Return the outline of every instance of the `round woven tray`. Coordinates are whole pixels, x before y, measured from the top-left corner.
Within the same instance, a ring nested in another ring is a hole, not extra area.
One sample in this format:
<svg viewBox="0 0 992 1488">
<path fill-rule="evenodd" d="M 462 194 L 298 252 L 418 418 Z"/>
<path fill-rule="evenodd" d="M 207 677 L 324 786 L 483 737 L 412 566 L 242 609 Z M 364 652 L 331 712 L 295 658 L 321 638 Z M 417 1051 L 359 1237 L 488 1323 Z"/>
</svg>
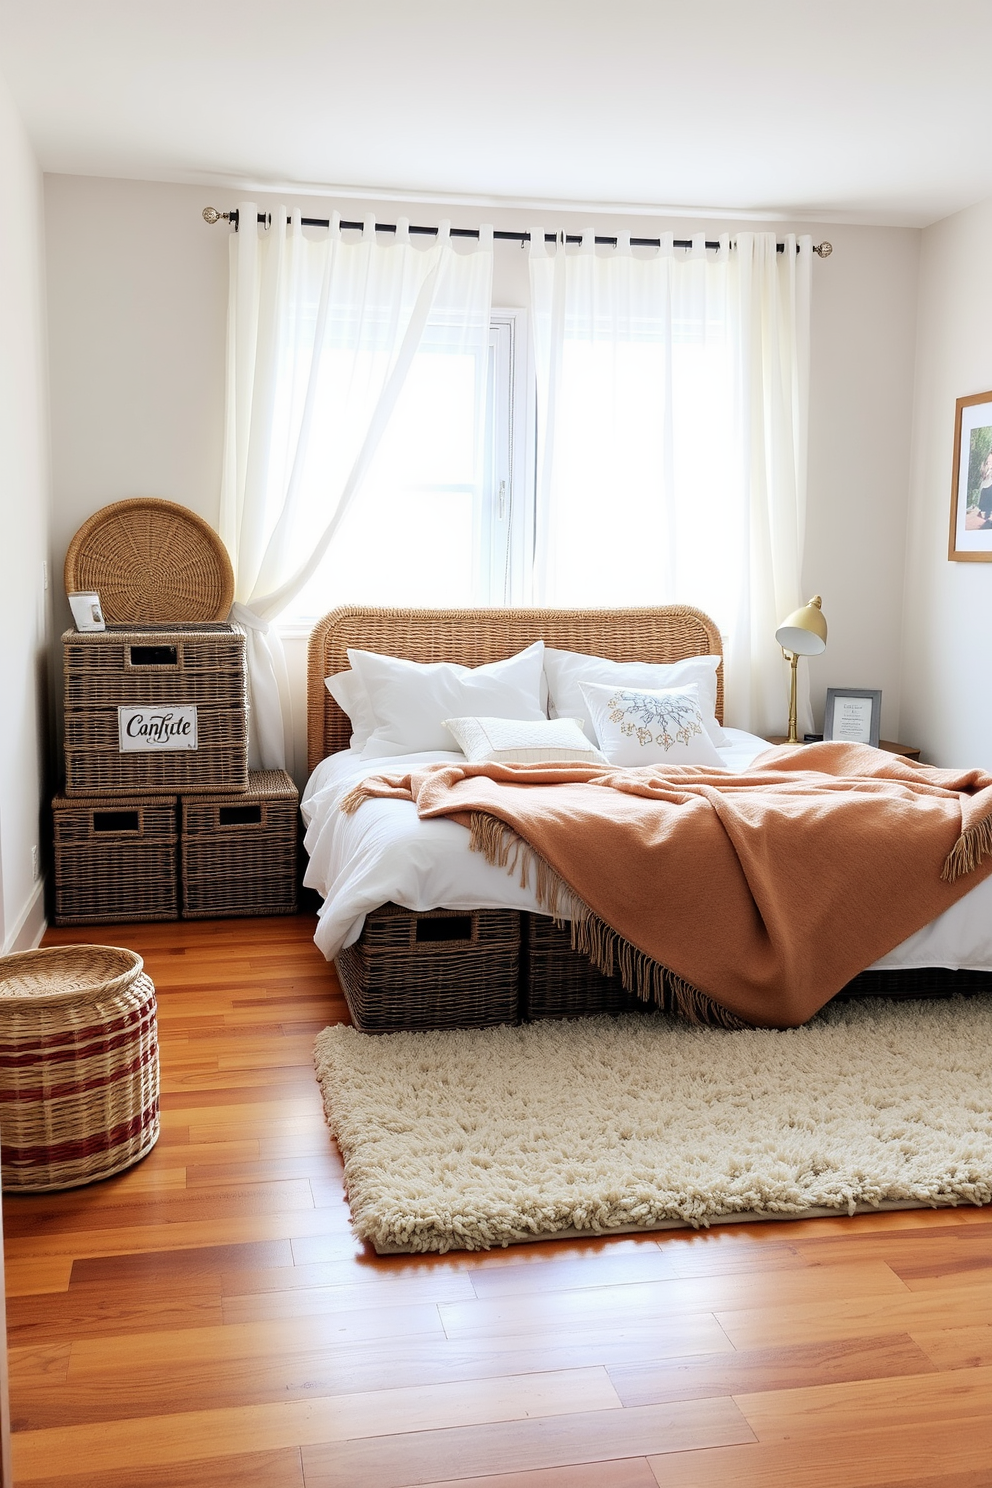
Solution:
<svg viewBox="0 0 992 1488">
<path fill-rule="evenodd" d="M 159 1133 L 158 1056 L 155 989 L 136 953 L 117 947 L 78 945 L 28 952 L 0 958 L 0 1114 L 3 1189 L 34 1192 L 70 1188 L 121 1172 L 152 1150 Z"/>
<path fill-rule="evenodd" d="M 74 535 L 66 556 L 64 574 L 66 593 L 97 591 L 107 623 L 166 624 L 184 622 L 215 622 L 227 619 L 234 593 L 234 576 L 226 547 L 210 526 L 195 513 L 178 504 L 159 499 L 137 498 L 108 505 L 91 516 Z"/>
</svg>

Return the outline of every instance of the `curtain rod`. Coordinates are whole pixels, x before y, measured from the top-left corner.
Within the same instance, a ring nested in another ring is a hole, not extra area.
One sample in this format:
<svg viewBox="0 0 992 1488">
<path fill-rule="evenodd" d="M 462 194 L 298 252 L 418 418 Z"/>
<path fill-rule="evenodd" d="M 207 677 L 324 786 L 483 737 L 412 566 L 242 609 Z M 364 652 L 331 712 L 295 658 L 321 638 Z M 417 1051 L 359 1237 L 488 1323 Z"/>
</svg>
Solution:
<svg viewBox="0 0 992 1488">
<path fill-rule="evenodd" d="M 239 225 L 239 210 L 222 212 L 212 207 L 203 208 L 202 217 L 210 225 L 225 219 L 237 230 Z M 522 244 L 531 240 L 530 232 L 493 231 L 494 240 L 514 241 Z M 581 244 L 582 235 L 545 232 L 545 243 L 561 240 L 566 244 Z M 479 239 L 479 229 L 453 228 L 449 229 L 451 237 Z M 662 241 L 658 238 L 630 237 L 630 245 L 659 248 Z M 330 226 L 329 219 L 302 217 L 301 226 L 326 228 Z M 437 227 L 411 225 L 407 228 L 411 234 L 437 236 Z M 825 241 L 813 246 L 813 252 L 822 258 L 828 257 L 833 252 L 831 243 Z M 597 235 L 594 240 L 596 245 L 617 246 L 617 237 Z M 343 230 L 363 230 L 364 222 L 339 221 L 339 228 Z M 376 222 L 376 232 L 396 232 L 396 224 Z M 692 239 L 674 239 L 673 247 L 689 249 L 693 247 Z M 271 215 L 259 212 L 257 216 L 258 224 L 268 224 Z M 706 249 L 719 249 L 721 245 L 718 241 L 706 240 Z M 785 243 L 777 243 L 777 251 L 784 251 Z"/>
</svg>

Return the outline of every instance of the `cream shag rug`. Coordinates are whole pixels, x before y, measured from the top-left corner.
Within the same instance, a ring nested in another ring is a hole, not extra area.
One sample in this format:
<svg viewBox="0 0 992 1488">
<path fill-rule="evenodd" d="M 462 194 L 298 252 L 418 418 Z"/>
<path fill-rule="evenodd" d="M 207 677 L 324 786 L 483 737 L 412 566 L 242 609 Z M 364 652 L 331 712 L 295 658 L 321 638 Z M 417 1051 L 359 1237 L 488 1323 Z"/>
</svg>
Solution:
<svg viewBox="0 0 992 1488">
<path fill-rule="evenodd" d="M 925 1002 L 866 1002 L 833 1005 L 802 1028 L 783 1032 L 689 1027 L 662 1015 L 607 1017 L 480 1030 L 367 1035 L 345 1026 L 328 1027 L 317 1040 L 315 1059 L 329 1123 L 345 1159 L 345 1178 L 356 1231 L 383 1253 L 478 1249 L 556 1235 L 706 1224 L 726 1218 L 799 1216 L 819 1211 L 854 1213 L 858 1208 L 988 1203 L 992 1195 L 992 996 Z"/>
</svg>

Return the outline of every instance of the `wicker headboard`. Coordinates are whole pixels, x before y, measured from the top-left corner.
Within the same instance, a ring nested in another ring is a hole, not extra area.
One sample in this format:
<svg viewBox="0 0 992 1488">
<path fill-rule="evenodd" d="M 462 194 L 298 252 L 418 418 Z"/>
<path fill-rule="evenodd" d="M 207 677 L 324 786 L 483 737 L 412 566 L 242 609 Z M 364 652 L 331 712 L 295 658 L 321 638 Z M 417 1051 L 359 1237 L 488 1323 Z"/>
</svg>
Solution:
<svg viewBox="0 0 992 1488">
<path fill-rule="evenodd" d="M 668 663 L 695 655 L 723 654 L 718 628 L 708 616 L 690 606 L 673 606 L 605 610 L 471 609 L 435 610 L 344 607 L 330 612 L 317 623 L 310 637 L 308 659 L 308 768 L 312 771 L 322 758 L 348 746 L 351 731 L 349 720 L 325 689 L 324 678 L 348 668 L 347 648 L 352 647 L 420 662 L 451 661 L 474 666 L 506 658 L 540 638 L 553 647 L 608 657 L 614 660 Z M 722 664 L 717 674 L 717 718 L 723 722 Z"/>
</svg>

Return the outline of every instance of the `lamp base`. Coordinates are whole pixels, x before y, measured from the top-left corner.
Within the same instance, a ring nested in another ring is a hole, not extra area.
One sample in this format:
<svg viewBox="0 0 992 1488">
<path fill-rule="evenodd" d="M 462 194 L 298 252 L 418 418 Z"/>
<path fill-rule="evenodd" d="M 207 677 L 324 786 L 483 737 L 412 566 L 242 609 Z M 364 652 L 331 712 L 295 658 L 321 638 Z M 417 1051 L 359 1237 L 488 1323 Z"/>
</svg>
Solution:
<svg viewBox="0 0 992 1488">
<path fill-rule="evenodd" d="M 790 697 L 787 744 L 799 744 L 797 730 L 797 672 L 799 656 L 797 652 L 784 652 L 790 663 Z"/>
</svg>

